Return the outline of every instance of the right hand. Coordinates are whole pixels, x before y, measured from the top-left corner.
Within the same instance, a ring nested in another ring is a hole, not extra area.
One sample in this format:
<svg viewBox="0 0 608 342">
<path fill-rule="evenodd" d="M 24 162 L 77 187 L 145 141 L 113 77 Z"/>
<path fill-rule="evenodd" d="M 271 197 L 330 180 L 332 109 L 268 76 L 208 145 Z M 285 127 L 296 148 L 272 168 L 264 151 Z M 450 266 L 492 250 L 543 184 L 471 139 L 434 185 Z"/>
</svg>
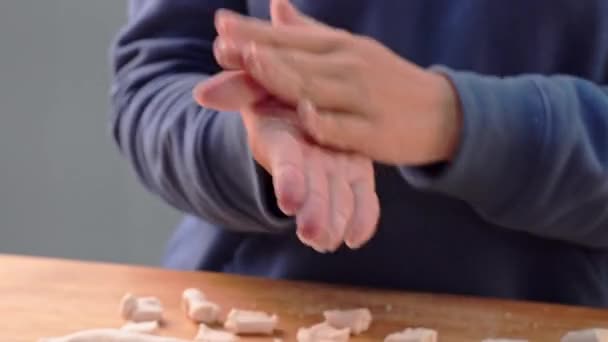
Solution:
<svg viewBox="0 0 608 342">
<path fill-rule="evenodd" d="M 296 115 L 294 110 L 278 103 L 242 71 L 226 71 L 198 85 L 194 91 L 195 100 L 203 106 L 220 110 L 241 112 L 248 136 L 248 141 L 254 158 L 272 177 L 278 205 L 285 214 L 296 216 L 298 238 L 319 252 L 334 251 L 345 242 L 350 248 L 358 248 L 374 235 L 379 215 L 379 204 L 375 189 L 374 173 L 371 160 L 360 156 L 324 149 L 308 141 L 293 119 Z"/>
</svg>

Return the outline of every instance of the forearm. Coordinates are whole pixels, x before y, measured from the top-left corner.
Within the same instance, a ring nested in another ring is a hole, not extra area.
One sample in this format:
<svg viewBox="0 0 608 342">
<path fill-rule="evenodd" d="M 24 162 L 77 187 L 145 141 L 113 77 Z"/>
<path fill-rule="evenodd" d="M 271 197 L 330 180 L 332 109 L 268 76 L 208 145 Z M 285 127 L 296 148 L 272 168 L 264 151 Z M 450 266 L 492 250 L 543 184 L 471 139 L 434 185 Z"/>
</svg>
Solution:
<svg viewBox="0 0 608 342">
<path fill-rule="evenodd" d="M 265 200 L 267 188 L 261 172 L 255 165 L 246 142 L 244 129 L 239 115 L 235 113 L 222 113 L 198 107 L 189 96 L 194 84 L 201 79 L 199 75 L 188 74 L 167 76 L 153 81 L 143 87 L 130 97 L 120 92 L 114 95 L 115 111 L 112 122 L 115 140 L 132 164 L 141 181 L 149 190 L 165 199 L 168 203 L 181 210 L 229 227 L 260 231 L 278 230 L 289 226 L 289 221 L 275 213 Z"/>
<path fill-rule="evenodd" d="M 118 38 L 112 50 L 113 66 L 112 100 L 113 108 L 111 120 L 114 138 L 123 153 L 132 164 L 138 176 L 148 189 L 182 211 L 201 217 L 226 227 L 250 231 L 275 231 L 291 226 L 291 221 L 277 214 L 266 199 L 269 185 L 253 160 L 246 141 L 245 132 L 240 115 L 201 108 L 192 100 L 192 90 L 196 84 L 219 70 L 211 51 L 214 34 L 213 11 L 222 4 L 218 1 L 143 0 L 130 2 L 130 21 Z M 242 1 L 226 1 L 224 5 L 241 10 Z"/>
<path fill-rule="evenodd" d="M 503 79 L 448 71 L 460 97 L 463 113 L 461 140 L 453 160 L 445 166 L 441 173 L 431 176 L 420 169 L 403 167 L 402 172 L 411 183 L 422 188 L 439 191 L 466 201 L 488 220 L 499 225 L 547 237 L 565 240 L 593 247 L 608 247 L 608 140 L 605 133 L 608 129 L 608 96 L 606 89 L 585 80 L 562 76 L 550 77 L 529 75 Z"/>
</svg>

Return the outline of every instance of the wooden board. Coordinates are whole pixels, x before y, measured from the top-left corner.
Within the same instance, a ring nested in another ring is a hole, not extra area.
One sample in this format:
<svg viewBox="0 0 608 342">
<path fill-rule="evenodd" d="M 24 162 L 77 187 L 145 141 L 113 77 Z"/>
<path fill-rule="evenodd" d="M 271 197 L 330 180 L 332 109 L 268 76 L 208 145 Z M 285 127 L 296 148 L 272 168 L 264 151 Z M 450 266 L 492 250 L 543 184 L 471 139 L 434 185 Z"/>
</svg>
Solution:
<svg viewBox="0 0 608 342">
<path fill-rule="evenodd" d="M 180 293 L 187 287 L 199 287 L 222 306 L 224 316 L 231 307 L 263 310 L 280 315 L 280 337 L 293 342 L 296 328 L 321 321 L 322 310 L 334 308 L 369 307 L 375 316 L 371 331 L 351 341 L 381 341 L 386 334 L 412 326 L 422 326 L 438 329 L 441 341 L 479 341 L 483 338 L 497 336 L 527 338 L 531 341 L 559 341 L 559 337 L 568 330 L 591 327 L 608 326 L 608 311 L 575 307 L 451 296 L 421 294 L 338 287 L 317 284 L 279 281 L 199 272 L 181 272 L 139 267 L 13 256 L 0 256 L 0 342 L 36 341 L 40 337 L 56 336 L 83 329 L 120 326 L 122 322 L 118 313 L 118 301 L 127 290 L 136 294 L 159 296 L 166 308 L 166 321 L 161 334 L 191 339 L 196 331 L 196 325 L 187 320 L 179 308 Z M 243 341 L 272 341 L 271 338 L 243 339 Z"/>
</svg>

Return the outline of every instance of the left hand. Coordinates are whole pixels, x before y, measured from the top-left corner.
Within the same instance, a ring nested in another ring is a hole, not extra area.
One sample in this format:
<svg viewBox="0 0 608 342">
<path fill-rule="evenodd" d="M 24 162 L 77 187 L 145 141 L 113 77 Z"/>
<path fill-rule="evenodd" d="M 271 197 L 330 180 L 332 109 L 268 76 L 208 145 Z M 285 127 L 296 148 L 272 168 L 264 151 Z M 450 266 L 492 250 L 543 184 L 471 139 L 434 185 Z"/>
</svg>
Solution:
<svg viewBox="0 0 608 342">
<path fill-rule="evenodd" d="M 215 46 L 221 50 L 236 50 L 238 55 L 225 58 L 224 68 L 244 68 L 251 77 L 272 94 L 285 103 L 299 108 L 301 123 L 309 135 L 320 144 L 346 151 L 357 152 L 384 163 L 416 165 L 449 160 L 455 151 L 460 136 L 460 113 L 456 94 L 446 77 L 419 67 L 405 60 L 375 40 L 324 25 L 300 13 L 286 0 L 274 0 L 275 6 L 303 25 L 277 25 L 224 10 L 217 12 L 216 25 L 219 34 Z"/>
<path fill-rule="evenodd" d="M 297 116 L 293 109 L 276 102 L 270 95 L 258 86 L 242 71 L 226 71 L 200 83 L 193 90 L 194 97 L 201 106 L 232 112 L 237 111 L 241 113 L 252 155 L 257 162 L 271 175 L 278 205 L 286 215 L 296 215 L 297 235 L 301 241 L 320 252 L 334 251 L 344 243 L 352 249 L 358 248 L 371 239 L 376 231 L 380 207 L 376 193 L 373 166 L 369 158 L 323 148 L 309 141 L 293 121 Z"/>
</svg>

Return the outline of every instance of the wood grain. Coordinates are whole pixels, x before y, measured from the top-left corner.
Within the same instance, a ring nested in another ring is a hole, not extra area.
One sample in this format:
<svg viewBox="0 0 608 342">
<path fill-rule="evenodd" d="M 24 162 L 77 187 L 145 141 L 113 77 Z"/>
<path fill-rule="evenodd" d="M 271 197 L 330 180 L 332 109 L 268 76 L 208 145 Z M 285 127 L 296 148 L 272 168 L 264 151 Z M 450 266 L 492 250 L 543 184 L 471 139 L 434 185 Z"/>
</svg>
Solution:
<svg viewBox="0 0 608 342">
<path fill-rule="evenodd" d="M 531 341 L 559 341 L 559 337 L 568 330 L 591 327 L 608 327 L 608 311 L 577 307 L 451 296 L 422 294 L 339 287 L 308 283 L 279 281 L 199 272 L 182 272 L 140 267 L 13 256 L 0 256 L 0 341 L 20 342 L 35 341 L 40 337 L 61 335 L 83 329 L 120 326 L 122 322 L 118 313 L 118 300 L 127 291 L 142 295 L 154 295 L 161 299 L 166 309 L 165 322 L 161 334 L 190 339 L 196 333 L 196 325 L 188 321 L 179 308 L 179 297 L 185 287 L 199 287 L 222 306 L 224 316 L 230 308 L 258 309 L 276 313 L 280 316 L 280 335 L 287 341 L 293 341 L 296 329 L 301 326 L 315 323 L 321 320 L 323 310 L 333 308 L 370 307 L 374 315 L 374 323 L 368 332 L 352 341 L 381 341 L 386 334 L 411 326 L 422 326 L 438 329 L 441 341 L 479 341 L 483 338 L 498 336 L 520 338 L 527 338 Z M 248 338 L 243 341 L 272 341 L 272 338 Z"/>
</svg>

